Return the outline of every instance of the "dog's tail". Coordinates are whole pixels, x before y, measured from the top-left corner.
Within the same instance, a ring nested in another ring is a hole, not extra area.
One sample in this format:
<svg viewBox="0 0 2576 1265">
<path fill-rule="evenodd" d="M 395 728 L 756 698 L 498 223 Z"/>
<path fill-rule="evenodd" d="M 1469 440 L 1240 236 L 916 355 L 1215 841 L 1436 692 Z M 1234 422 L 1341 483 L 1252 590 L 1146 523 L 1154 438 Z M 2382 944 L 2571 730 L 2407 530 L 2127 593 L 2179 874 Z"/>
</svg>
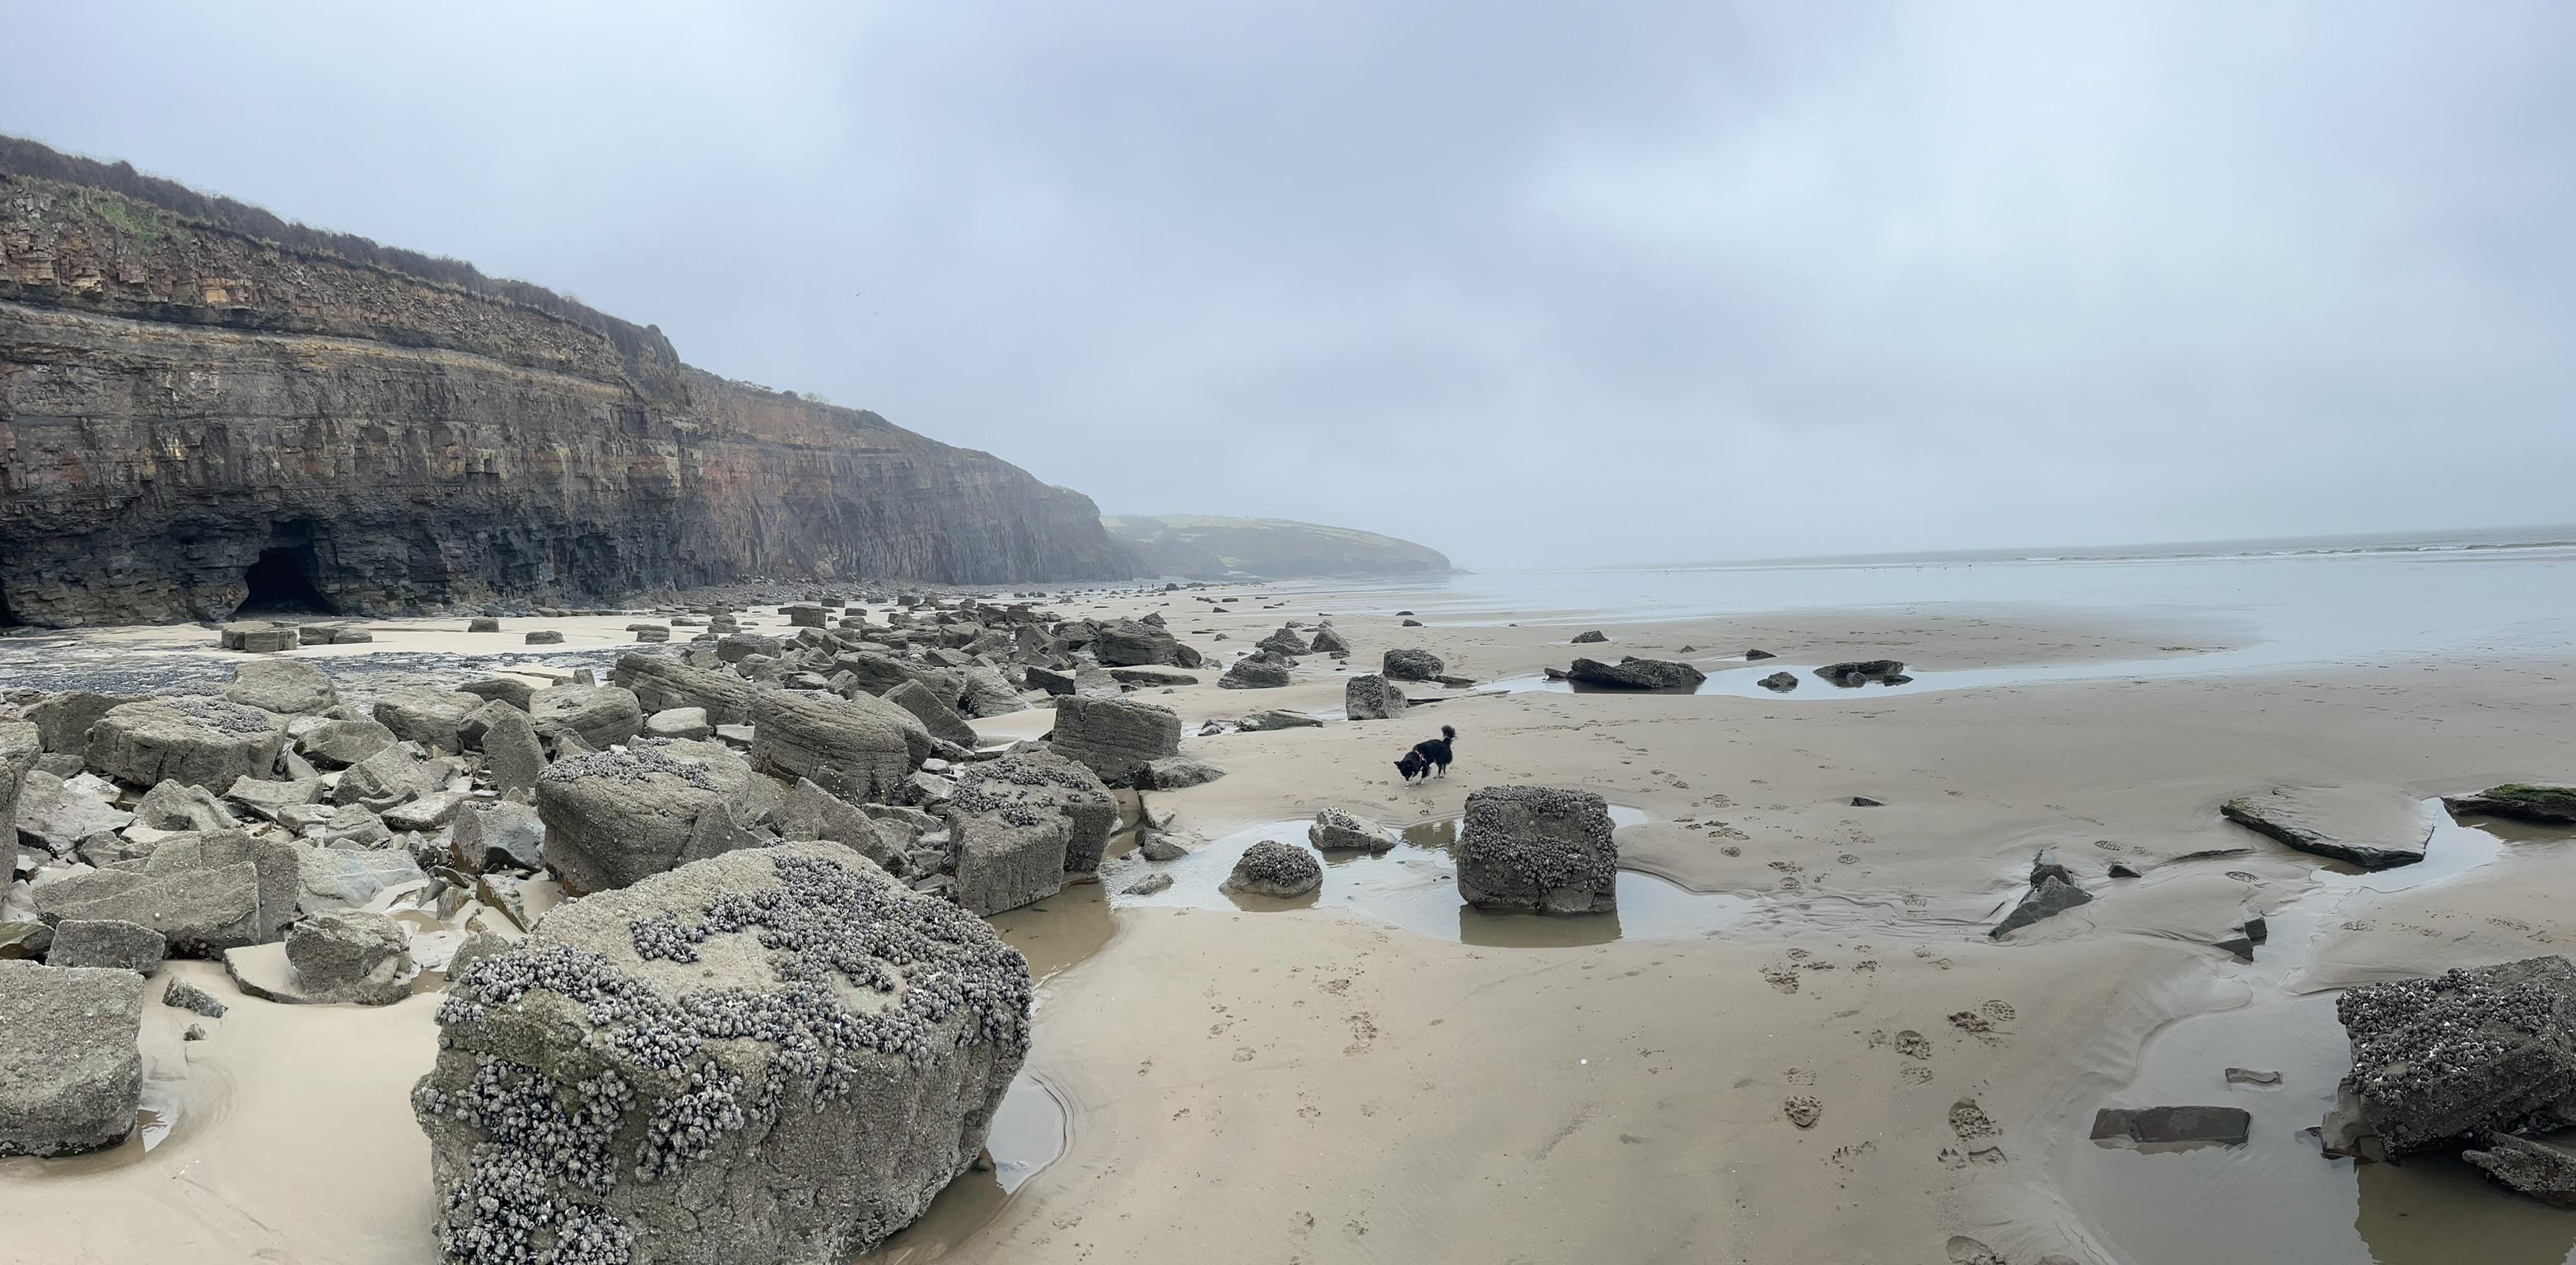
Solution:
<svg viewBox="0 0 2576 1265">
<path fill-rule="evenodd" d="M 1454 741 L 1456 735 L 1456 731 L 1453 726 L 1443 725 L 1441 731 L 1444 741 Z"/>
</svg>

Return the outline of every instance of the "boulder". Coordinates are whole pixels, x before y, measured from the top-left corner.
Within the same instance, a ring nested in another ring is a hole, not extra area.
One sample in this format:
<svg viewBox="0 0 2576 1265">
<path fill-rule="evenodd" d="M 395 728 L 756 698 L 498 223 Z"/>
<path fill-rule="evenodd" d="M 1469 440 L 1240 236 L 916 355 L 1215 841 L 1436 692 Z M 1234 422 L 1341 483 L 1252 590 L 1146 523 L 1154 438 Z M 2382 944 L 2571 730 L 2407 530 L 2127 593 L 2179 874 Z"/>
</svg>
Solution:
<svg viewBox="0 0 2576 1265">
<path fill-rule="evenodd" d="M 30 722 L 0 721 L 0 884 L 4 884 L 16 866 L 18 853 L 17 807 L 25 779 L 42 753 L 39 727 Z"/>
<path fill-rule="evenodd" d="M 1105 782 L 1114 786 L 1130 783 L 1138 769 L 1150 761 L 1179 754 L 1180 718 L 1171 708 L 1122 698 L 1076 696 L 1063 699 L 1059 704 L 1051 744 L 1065 756 L 1092 769 Z"/>
<path fill-rule="evenodd" d="M 537 870 L 545 867 L 545 826 L 534 806 L 502 799 L 470 805 L 457 814 L 451 838 L 451 852 L 460 867 L 476 874 L 496 870 Z"/>
<path fill-rule="evenodd" d="M 495 789 L 505 793 L 532 791 L 550 762 L 533 718 L 526 712 L 496 702 L 475 713 L 482 727 L 480 738 L 484 772 Z"/>
<path fill-rule="evenodd" d="M 964 687 L 963 711 L 970 718 L 988 718 L 1028 710 L 1029 704 L 998 669 L 981 665 L 964 669 L 962 673 Z"/>
<path fill-rule="evenodd" d="M 654 1260 L 676 1262 L 830 1262 L 873 1247 L 923 1213 L 936 1195 L 977 1161 L 993 1116 L 1027 1052 L 1033 995 L 1026 961 L 969 912 L 907 888 L 837 844 L 808 842 L 727 854 L 556 908 L 523 944 L 451 973 L 436 1066 L 413 1090 L 413 1108 L 430 1139 L 441 1241 L 453 1260 L 625 1260 L 629 1244 L 650 1244 Z"/>
<path fill-rule="evenodd" d="M 162 998 L 165 1005 L 209 1018 L 219 1019 L 224 1017 L 228 1009 L 225 1004 L 184 979 L 172 979 L 164 990 Z"/>
<path fill-rule="evenodd" d="M 1407 699 L 1403 692 L 1386 677 L 1374 673 L 1350 677 L 1345 686 L 1345 714 L 1351 720 L 1379 720 L 1400 717 L 1406 709 Z"/>
<path fill-rule="evenodd" d="M 1229 891 L 1281 898 L 1291 898 L 1312 893 L 1320 888 L 1323 876 L 1321 864 L 1313 852 L 1292 844 L 1266 840 L 1252 844 L 1241 856 L 1223 886 Z"/>
<path fill-rule="evenodd" d="M 687 862 L 765 841 L 745 828 L 754 815 L 751 768 L 728 749 L 713 743 L 641 739 L 621 750 L 586 754 L 554 763 L 537 782 L 536 806 L 546 829 L 545 860 L 568 892 L 589 893 L 624 887 Z"/>
<path fill-rule="evenodd" d="M 239 665 L 222 693 L 226 700 L 271 713 L 302 714 L 322 712 L 338 705 L 339 697 L 329 677 L 310 663 L 282 661 L 255 661 Z"/>
<path fill-rule="evenodd" d="M 492 617 L 472 617 L 465 631 L 472 633 L 496 633 L 500 631 L 499 619 Z"/>
<path fill-rule="evenodd" d="M 90 769 L 133 785 L 152 786 L 164 780 L 176 780 L 215 790 L 227 788 L 240 777 L 267 777 L 275 768 L 285 737 L 282 719 L 258 709 L 206 696 L 176 696 L 114 707 L 90 727 L 84 758 Z"/>
<path fill-rule="evenodd" d="M 958 711 L 927 686 L 916 680 L 907 680 L 886 691 L 882 696 L 885 701 L 898 705 L 918 719 L 933 736 L 970 747 L 977 745 L 980 740 L 973 728 Z"/>
<path fill-rule="evenodd" d="M 409 934 L 401 923 L 383 914 L 353 910 L 340 910 L 315 914 L 297 923 L 285 940 L 284 954 L 295 970 L 300 1000 L 318 1003 L 389 1004 L 409 995 L 412 978 L 419 973 L 409 954 Z"/>
<path fill-rule="evenodd" d="M 1903 673 L 1904 662 L 1892 660 L 1873 660 L 1836 663 L 1816 669 L 1815 675 L 1839 687 L 1856 688 L 1874 682 L 1883 685 L 1905 684 L 1912 679 Z"/>
<path fill-rule="evenodd" d="M 297 740 L 297 748 L 319 769 L 342 769 L 358 763 L 396 744 L 398 740 L 390 729 L 370 718 L 327 720 L 306 729 Z"/>
<path fill-rule="evenodd" d="M 1255 643 L 1257 649 L 1291 657 L 1315 652 L 1310 643 L 1290 628 L 1281 627 Z"/>
<path fill-rule="evenodd" d="M 1244 716 L 1237 727 L 1243 732 L 1265 732 L 1304 727 L 1322 727 L 1322 721 L 1306 713 L 1282 709 L 1265 709 Z"/>
<path fill-rule="evenodd" d="M 488 701 L 473 694 L 426 687 L 411 687 L 377 700 L 372 709 L 371 716 L 399 739 L 453 753 L 463 749 L 458 730 L 462 721 Z"/>
<path fill-rule="evenodd" d="M 388 889 L 426 880 L 428 876 L 408 852 L 396 849 L 370 850 L 305 846 L 295 847 L 296 873 L 295 911 L 307 915 L 328 910 L 354 908 L 366 905 Z"/>
<path fill-rule="evenodd" d="M 785 791 L 778 804 L 772 807 L 767 820 L 789 841 L 816 840 L 834 842 L 847 846 L 901 878 L 912 871 L 909 856 L 893 837 L 862 809 L 827 792 L 809 779 L 799 779 Z"/>
<path fill-rule="evenodd" d="M 540 737 L 553 746 L 567 733 L 577 737 L 585 749 L 600 750 L 632 740 L 642 729 L 644 715 L 636 693 L 618 686 L 560 685 L 533 693 L 527 710 Z"/>
<path fill-rule="evenodd" d="M 1224 777 L 1227 770 L 1211 762 L 1190 757 L 1173 756 L 1150 761 L 1139 767 L 1133 776 L 1135 787 L 1140 790 L 1173 791 L 1204 784 Z"/>
<path fill-rule="evenodd" d="M 126 969 L 46 966 L 23 960 L 0 960 L 0 1059 L 0 1155 L 60 1156 L 100 1150 L 120 1144 L 135 1126 L 142 1085 L 140 1023 L 145 983 L 139 974 Z"/>
<path fill-rule="evenodd" d="M 388 746 L 344 771 L 331 793 L 334 804 L 359 805 L 377 813 L 437 789 L 439 781 L 428 766 L 400 746 Z"/>
<path fill-rule="evenodd" d="M 2473 794 L 2446 797 L 2444 803 L 2454 813 L 2488 815 L 2553 824 L 2576 823 L 2576 787 L 2532 784 L 2504 784 Z"/>
<path fill-rule="evenodd" d="M 1057 895 L 1064 885 L 1072 825 L 1068 817 L 1013 804 L 998 811 L 950 814 L 954 880 L 951 896 L 963 908 L 985 916 L 1020 907 Z"/>
<path fill-rule="evenodd" d="M 252 816 L 269 821 L 280 821 L 287 809 L 317 803 L 324 795 L 325 785 L 319 777 L 282 781 L 255 779 L 238 779 L 224 793 L 225 800 Z"/>
<path fill-rule="evenodd" d="M 1054 751 L 1038 748 L 967 766 L 960 774 L 946 810 L 952 825 L 961 818 L 984 814 L 1026 817 L 1063 816 L 1070 824 L 1060 868 L 1063 873 L 1096 872 L 1109 839 L 1119 824 L 1119 806 L 1102 781 L 1088 768 Z"/>
<path fill-rule="evenodd" d="M 1571 639 L 1571 644 L 1592 644 L 1608 642 L 1609 638 L 1602 631 L 1595 629 L 1578 634 Z"/>
<path fill-rule="evenodd" d="M 1196 668 L 1202 661 L 1200 654 L 1160 625 L 1136 620 L 1122 620 L 1099 631 L 1091 646 L 1095 657 L 1103 667 L 1161 665 Z"/>
<path fill-rule="evenodd" d="M 240 823 L 205 787 L 171 780 L 160 783 L 145 794 L 134 810 L 135 821 L 148 828 L 167 831 L 207 831 L 229 829 Z"/>
<path fill-rule="evenodd" d="M 1785 693 L 1795 690 L 1799 684 L 1798 678 L 1791 673 L 1783 671 L 1774 673 L 1759 680 L 1757 684 L 1774 692 Z"/>
<path fill-rule="evenodd" d="M 2507 1134 L 2498 1134 L 2489 1139 L 2485 1148 L 2464 1150 L 2460 1156 L 2506 1186 L 2560 1209 L 2576 1209 L 2576 1152 L 2551 1144 Z"/>
<path fill-rule="evenodd" d="M 2091 901 L 2091 894 L 2054 873 L 2038 878 L 2011 912 L 1989 932 L 1991 938 L 2002 939 L 2014 931 Z"/>
<path fill-rule="evenodd" d="M 384 810 L 381 815 L 383 827 L 396 832 L 433 833 L 449 825 L 465 805 L 475 800 L 471 793 L 455 790 L 437 790 Z"/>
<path fill-rule="evenodd" d="M 562 631 L 552 629 L 529 630 L 523 634 L 523 643 L 530 645 L 544 645 L 561 644 L 566 640 Z"/>
<path fill-rule="evenodd" d="M 1382 675 L 1388 679 L 1399 681 L 1435 681 L 1445 673 L 1445 664 L 1436 656 L 1427 651 L 1416 648 L 1386 650 L 1382 660 Z"/>
<path fill-rule="evenodd" d="M 79 919 L 63 921 L 54 927 L 54 938 L 46 956 L 47 964 L 58 967 L 90 967 L 128 970 L 147 975 L 162 963 L 167 946 L 161 933 L 150 927 L 124 921 Z"/>
<path fill-rule="evenodd" d="M 2358 985 L 2338 996 L 2336 1009 L 2352 1050 L 2353 1069 L 2340 1084 L 2341 1104 L 2325 1131 L 2328 1143 L 2352 1152 L 2354 1140 L 2374 1136 L 2385 1154 L 2395 1156 L 2480 1140 L 2492 1134 L 2560 1129 L 2575 1124 L 2560 1107 L 2576 1095 L 2576 968 L 2563 956 L 2550 955 L 2474 969 L 2453 969 L 2438 976 Z"/>
<path fill-rule="evenodd" d="M 71 790 L 61 778 L 32 768 L 21 778 L 14 811 L 14 826 L 20 843 L 39 846 L 58 856 L 70 856 L 83 840 L 97 834 L 121 830 L 133 821 L 133 815 L 93 796 Z"/>
<path fill-rule="evenodd" d="M 1077 691 L 1077 681 L 1075 676 L 1032 664 L 1025 669 L 1025 675 L 1031 688 L 1041 690 L 1052 696 L 1069 696 Z"/>
<path fill-rule="evenodd" d="M 680 707 L 656 712 L 646 718 L 643 731 L 644 736 L 675 739 L 702 740 L 712 737 L 714 728 L 704 709 L 696 707 Z"/>
<path fill-rule="evenodd" d="M 1686 663 L 1625 657 L 1616 665 L 1585 658 L 1574 659 L 1567 672 L 1567 679 L 1601 689 L 1694 691 L 1706 678 L 1703 672 Z"/>
<path fill-rule="evenodd" d="M 1310 643 L 1310 651 L 1314 653 L 1346 654 L 1350 652 L 1351 647 L 1347 640 L 1328 624 L 1317 629 Z"/>
<path fill-rule="evenodd" d="M 1391 831 L 1339 808 L 1327 808 L 1317 813 L 1308 833 L 1308 844 L 1318 851 L 1364 851 L 1379 853 L 1391 850 L 1399 840 Z"/>
<path fill-rule="evenodd" d="M 865 694 L 848 699 L 818 692 L 779 690 L 762 695 L 756 705 L 751 767 L 779 779 L 809 778 L 828 791 L 851 800 L 890 800 L 899 797 L 913 769 L 931 752 L 932 736 L 917 718 L 897 705 Z"/>
<path fill-rule="evenodd" d="M 161 934 L 171 956 L 208 956 L 230 947 L 273 941 L 294 914 L 298 868 L 296 843 L 235 831 L 178 834 L 162 841 L 136 868 L 101 869 L 77 874 L 31 889 L 39 918 L 50 926 L 73 920 L 114 920 L 146 926 Z"/>
<path fill-rule="evenodd" d="M 1238 661 L 1220 678 L 1219 687 L 1229 689 L 1261 689 L 1285 687 L 1291 683 L 1292 675 L 1289 664 L 1277 659 L 1260 656 L 1254 656 Z"/>
<path fill-rule="evenodd" d="M 1470 793 L 1457 847 L 1457 883 L 1462 900 L 1479 908 L 1564 913 L 1605 912 L 1615 908 L 1618 849 L 1606 801 L 1596 793 L 1535 786 L 1486 787 Z"/>
<path fill-rule="evenodd" d="M 495 677 L 458 686 L 460 692 L 472 694 L 487 701 L 503 702 L 522 711 L 526 710 L 536 687 L 526 680 L 516 677 Z"/>
<path fill-rule="evenodd" d="M 1133 667 L 1122 667 L 1107 670 L 1110 680 L 1126 685 L 1178 687 L 1200 684 L 1202 677 L 1188 673 L 1155 668 Z"/>
<path fill-rule="evenodd" d="M 2281 787 L 2226 802 L 2221 815 L 2297 849 L 2375 870 L 2421 862 L 2435 826 L 2432 816 L 2417 799 L 2390 788 L 2361 786 L 2357 787 Z"/>
<path fill-rule="evenodd" d="M 149 696 L 73 691 L 52 696 L 27 709 L 27 719 L 37 724 L 40 744 L 44 752 L 79 754 L 85 751 L 88 729 L 113 708 L 130 703 L 149 701 Z"/>
</svg>

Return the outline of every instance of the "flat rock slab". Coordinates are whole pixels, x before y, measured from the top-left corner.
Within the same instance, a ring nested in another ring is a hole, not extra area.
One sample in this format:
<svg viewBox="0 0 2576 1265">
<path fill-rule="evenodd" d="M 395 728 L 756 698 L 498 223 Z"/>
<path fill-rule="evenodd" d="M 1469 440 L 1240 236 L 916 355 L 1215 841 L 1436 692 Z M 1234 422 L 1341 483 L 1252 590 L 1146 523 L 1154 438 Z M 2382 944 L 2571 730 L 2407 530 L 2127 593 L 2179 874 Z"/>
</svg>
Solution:
<svg viewBox="0 0 2576 1265">
<path fill-rule="evenodd" d="M 2445 797 L 2445 804 L 2453 813 L 2489 815 L 2552 824 L 2576 824 L 2576 787 L 2528 784 L 2505 784 L 2475 794 Z"/>
<path fill-rule="evenodd" d="M 407 957 L 397 963 L 388 963 L 381 977 L 326 990 L 310 986 L 289 960 L 283 942 L 250 946 L 226 951 L 223 956 L 226 972 L 245 995 L 280 1004 L 335 1004 L 386 1005 L 408 996 L 420 968 Z"/>
<path fill-rule="evenodd" d="M 2374 870 L 2421 862 L 2436 824 L 2421 802 L 2401 792 L 2381 787 L 2280 787 L 2226 802 L 2221 815 L 2295 848 Z"/>
<path fill-rule="evenodd" d="M 2135 1109 L 2107 1108 L 2098 1110 L 2090 1137 L 2097 1141 L 2124 1141 L 2147 1145 L 2207 1143 L 2242 1146 L 2248 1139 L 2251 1115 L 2243 1109 L 2219 1106 L 2161 1106 Z"/>
</svg>

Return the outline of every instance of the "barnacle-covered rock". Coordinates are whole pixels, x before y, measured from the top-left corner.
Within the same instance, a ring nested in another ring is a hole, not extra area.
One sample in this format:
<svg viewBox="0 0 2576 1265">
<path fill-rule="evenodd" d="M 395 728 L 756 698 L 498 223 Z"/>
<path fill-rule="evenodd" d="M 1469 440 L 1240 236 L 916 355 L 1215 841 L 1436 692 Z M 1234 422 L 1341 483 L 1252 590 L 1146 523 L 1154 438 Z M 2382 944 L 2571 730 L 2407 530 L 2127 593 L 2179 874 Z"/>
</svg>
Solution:
<svg viewBox="0 0 2576 1265">
<path fill-rule="evenodd" d="M 264 778 L 272 772 L 285 737 L 283 719 L 260 709 L 207 696 L 178 696 L 115 706 L 89 728 L 84 759 L 92 770 L 127 783 L 151 787 L 166 779 L 221 791 L 241 777 Z"/>
<path fill-rule="evenodd" d="M 436 1067 L 414 1087 L 413 1107 L 431 1142 L 443 1249 L 459 1265 L 539 1260 L 610 1265 L 631 1261 L 820 1264 L 872 1247 L 919 1216 L 943 1187 L 972 1164 L 1028 1047 L 1032 992 L 1026 960 L 970 913 L 907 888 L 841 845 L 814 841 L 726 854 L 555 908 L 526 942 L 453 973 Z"/>
<path fill-rule="evenodd" d="M 569 892 L 586 893 L 621 887 L 690 861 L 766 841 L 746 828 L 756 818 L 751 771 L 742 758 L 720 744 L 642 738 L 624 747 L 553 762 L 536 781 L 536 806 L 546 831 L 545 861 Z"/>
<path fill-rule="evenodd" d="M 1313 852 L 1293 844 L 1264 840 L 1253 844 L 1240 856 L 1224 885 L 1225 890 L 1284 898 L 1300 896 L 1316 891 L 1322 883 L 1322 866 Z"/>
<path fill-rule="evenodd" d="M 1566 913 L 1600 912 L 1615 909 L 1616 843 L 1606 801 L 1596 793 L 1532 786 L 1504 786 L 1482 788 L 1469 795 L 1457 850 L 1458 886 L 1462 900 L 1481 908 Z"/>
<path fill-rule="evenodd" d="M 1070 823 L 1059 868 L 1062 873 L 1095 873 L 1110 837 L 1119 824 L 1119 808 L 1103 781 L 1087 767 L 1051 750 L 1035 748 L 968 766 L 960 775 L 944 813 L 962 841 L 969 819 L 992 814 L 1063 817 Z"/>
<path fill-rule="evenodd" d="M 2438 1148 L 2496 1133 L 2549 1131 L 2576 1124 L 2560 1106 L 2576 1098 L 2576 966 L 2563 956 L 2552 955 L 2421 978 L 2359 985 L 2337 997 L 2337 1013 L 2350 1041 L 2354 1069 L 2341 1082 L 2341 1102 L 2325 1133 L 2329 1145 L 2348 1152 L 2371 1153 L 2360 1141 L 2372 1135 L 2389 1156 Z"/>
</svg>

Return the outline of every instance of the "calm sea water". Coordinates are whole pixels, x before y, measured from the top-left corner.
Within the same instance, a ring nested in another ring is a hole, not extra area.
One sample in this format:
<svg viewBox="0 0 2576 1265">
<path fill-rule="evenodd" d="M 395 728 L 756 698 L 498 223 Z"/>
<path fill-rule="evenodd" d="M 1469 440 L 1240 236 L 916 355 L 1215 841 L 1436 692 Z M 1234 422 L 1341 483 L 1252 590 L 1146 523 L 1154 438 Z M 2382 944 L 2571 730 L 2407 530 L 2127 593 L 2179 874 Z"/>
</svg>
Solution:
<svg viewBox="0 0 2576 1265">
<path fill-rule="evenodd" d="M 2476 654 L 2559 655 L 2576 651 L 2576 526 L 2448 533 L 2265 540 L 2073 550 L 2009 550 L 1731 563 L 1689 567 L 1497 572 L 1454 576 L 1428 596 L 1419 581 L 1387 588 L 1381 610 L 1400 602 L 1434 625 L 1548 624 L 1700 618 L 1819 608 L 1879 608 L 1918 614 L 1953 608 L 2061 608 L 2090 614 L 2145 611 L 2209 621 L 2211 637 L 2250 645 L 2159 669 L 2143 664 L 2071 665 L 2070 676 L 2180 670 L 2210 672 L 2301 663 L 2384 662 L 2393 657 Z"/>
</svg>

